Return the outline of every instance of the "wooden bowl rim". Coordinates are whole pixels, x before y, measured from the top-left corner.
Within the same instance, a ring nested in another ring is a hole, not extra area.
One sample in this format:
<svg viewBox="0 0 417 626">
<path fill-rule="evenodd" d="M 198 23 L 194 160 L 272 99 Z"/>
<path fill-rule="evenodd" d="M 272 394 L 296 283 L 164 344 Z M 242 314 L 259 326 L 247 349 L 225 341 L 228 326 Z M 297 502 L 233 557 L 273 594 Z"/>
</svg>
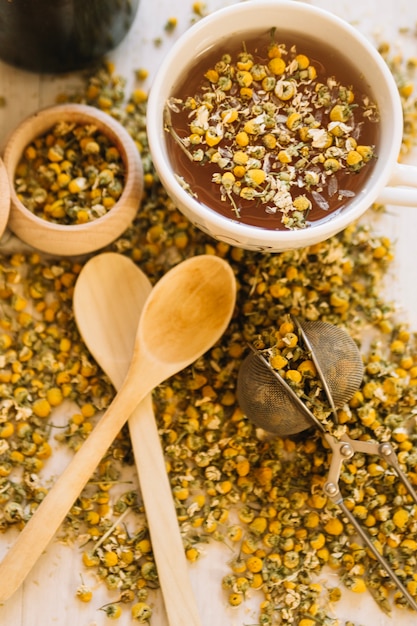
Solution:
<svg viewBox="0 0 417 626">
<path fill-rule="evenodd" d="M 6 229 L 9 218 L 10 212 L 10 208 L 11 196 L 9 180 L 4 162 L 0 157 L 0 238 Z"/>
<path fill-rule="evenodd" d="M 9 225 L 11 230 L 29 244 L 39 248 L 39 233 L 65 235 L 69 246 L 73 245 L 77 249 L 77 239 L 80 234 L 94 234 L 97 242 L 89 252 L 108 244 L 119 236 L 132 221 L 142 198 L 143 188 L 143 169 L 139 152 L 132 138 L 123 125 L 109 114 L 89 105 L 73 103 L 56 105 L 39 110 L 24 119 L 12 132 L 7 141 L 3 158 L 9 182 L 10 198 L 10 206 Z M 111 139 L 120 151 L 126 170 L 125 185 L 120 198 L 106 214 L 84 224 L 74 225 L 66 225 L 48 221 L 32 213 L 18 198 L 13 184 L 15 171 L 23 151 L 32 140 L 43 134 L 57 122 L 70 119 L 83 124 L 94 124 Z M 116 217 L 118 222 L 118 229 L 109 236 L 109 222 L 114 222 Z M 48 242 L 42 242 L 44 251 L 50 251 Z M 30 225 L 34 227 L 33 235 L 26 229 Z M 102 235 L 103 241 L 100 235 L 103 226 L 108 236 Z M 23 223 L 24 235 L 21 228 Z"/>
</svg>

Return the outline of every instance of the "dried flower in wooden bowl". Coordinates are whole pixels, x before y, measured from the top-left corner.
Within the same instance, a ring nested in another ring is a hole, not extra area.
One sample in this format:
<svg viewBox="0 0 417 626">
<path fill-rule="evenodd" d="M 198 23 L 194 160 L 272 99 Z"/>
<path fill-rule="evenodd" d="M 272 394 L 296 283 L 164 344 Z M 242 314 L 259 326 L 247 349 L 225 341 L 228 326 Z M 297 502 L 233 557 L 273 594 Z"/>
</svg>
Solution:
<svg viewBox="0 0 417 626">
<path fill-rule="evenodd" d="M 141 200 L 143 185 L 143 171 L 139 153 L 133 140 L 119 122 L 107 114 L 87 105 L 75 104 L 64 104 L 44 109 L 25 119 L 10 136 L 4 152 L 4 163 L 10 183 L 11 204 L 9 227 L 20 239 L 35 248 L 52 254 L 73 255 L 90 253 L 111 243 L 129 227 L 135 216 Z"/>
</svg>

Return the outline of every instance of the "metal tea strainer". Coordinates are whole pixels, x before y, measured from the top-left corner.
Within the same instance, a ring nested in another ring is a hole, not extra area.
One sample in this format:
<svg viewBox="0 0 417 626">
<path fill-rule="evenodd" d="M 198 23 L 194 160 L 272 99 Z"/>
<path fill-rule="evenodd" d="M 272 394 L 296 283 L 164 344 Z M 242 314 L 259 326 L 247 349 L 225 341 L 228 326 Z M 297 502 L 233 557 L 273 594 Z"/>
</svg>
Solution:
<svg viewBox="0 0 417 626">
<path fill-rule="evenodd" d="M 298 433 L 314 425 L 323 428 L 315 416 L 308 413 L 305 406 L 281 376 L 270 367 L 268 361 L 255 349 L 242 363 L 239 374 L 237 391 L 239 403 L 242 409 L 257 426 L 280 436 L 286 436 Z M 360 385 L 363 377 L 363 367 L 362 360 L 355 342 L 344 330 L 333 325 L 319 321 L 313 322 L 302 322 L 294 318 L 303 340 L 320 376 L 334 419 L 337 423 L 336 409 L 348 402 Z"/>
<path fill-rule="evenodd" d="M 361 453 L 381 456 L 393 468 L 417 505 L 417 495 L 408 479 L 401 469 L 393 448 L 389 442 L 358 441 L 351 439 L 347 434 L 337 438 L 326 431 L 324 426 L 278 372 L 272 368 L 269 362 L 261 352 L 252 347 L 252 351 L 241 364 L 238 377 L 237 390 L 238 401 L 242 410 L 253 423 L 269 432 L 283 437 L 296 434 L 315 426 L 321 431 L 332 452 L 332 457 L 326 483 L 323 488 L 326 495 L 333 503 L 337 504 L 413 609 L 417 611 L 417 603 L 390 566 L 374 545 L 371 538 L 346 506 L 339 488 L 339 481 L 342 465 L 356 453 Z M 337 423 L 337 409 L 349 401 L 362 382 L 363 372 L 363 363 L 355 342 L 344 330 L 331 324 L 319 321 L 307 322 L 293 318 L 308 352 L 315 365 L 334 419 Z"/>
</svg>

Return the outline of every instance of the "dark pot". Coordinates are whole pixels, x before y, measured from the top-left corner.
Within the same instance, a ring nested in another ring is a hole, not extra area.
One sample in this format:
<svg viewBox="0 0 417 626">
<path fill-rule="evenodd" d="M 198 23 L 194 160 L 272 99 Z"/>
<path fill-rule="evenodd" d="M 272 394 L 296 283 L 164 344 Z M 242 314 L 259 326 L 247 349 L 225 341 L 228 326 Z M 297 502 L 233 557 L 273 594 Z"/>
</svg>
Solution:
<svg viewBox="0 0 417 626">
<path fill-rule="evenodd" d="M 131 26 L 137 11 L 139 0 L 0 0 L 0 59 L 14 65 L 30 71 L 59 73 L 82 69 L 92 64 L 121 42 Z"/>
</svg>

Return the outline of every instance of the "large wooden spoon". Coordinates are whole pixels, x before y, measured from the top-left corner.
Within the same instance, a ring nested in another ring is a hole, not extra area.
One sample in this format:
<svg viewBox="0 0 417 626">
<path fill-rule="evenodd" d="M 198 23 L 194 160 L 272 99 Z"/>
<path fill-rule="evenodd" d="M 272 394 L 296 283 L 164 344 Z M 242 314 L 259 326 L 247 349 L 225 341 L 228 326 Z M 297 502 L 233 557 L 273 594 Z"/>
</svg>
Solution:
<svg viewBox="0 0 417 626">
<path fill-rule="evenodd" d="M 144 306 L 137 331 L 131 363 L 124 381 L 111 405 L 46 496 L 0 564 L 0 603 L 8 599 L 23 581 L 49 543 L 108 448 L 138 404 L 159 384 L 192 363 L 211 347 L 221 336 L 227 327 L 235 305 L 236 283 L 231 267 L 219 257 L 208 255 L 200 255 L 184 261 L 172 269 L 156 284 Z M 91 292 L 86 290 L 84 296 L 84 306 L 90 306 Z M 118 265 L 114 263 L 108 266 L 109 275 L 118 271 Z M 122 304 L 119 311 L 119 319 L 123 320 L 125 308 Z M 155 493 L 160 486 L 155 478 Z M 108 332 L 118 332 L 115 327 Z"/>
<path fill-rule="evenodd" d="M 151 290 L 151 285 L 145 274 L 127 257 L 110 252 L 95 256 L 84 266 L 77 281 L 74 294 L 74 311 L 78 327 L 89 350 L 113 383 L 117 390 L 121 387 L 130 365 L 139 321 L 143 307 Z M 171 490 L 166 470 L 164 456 L 154 415 L 151 393 L 136 407 L 128 422 L 137 469 L 156 562 L 168 619 L 170 626 L 200 626 L 200 620 L 192 588 Z M 86 294 L 90 295 L 86 306 Z"/>
</svg>

